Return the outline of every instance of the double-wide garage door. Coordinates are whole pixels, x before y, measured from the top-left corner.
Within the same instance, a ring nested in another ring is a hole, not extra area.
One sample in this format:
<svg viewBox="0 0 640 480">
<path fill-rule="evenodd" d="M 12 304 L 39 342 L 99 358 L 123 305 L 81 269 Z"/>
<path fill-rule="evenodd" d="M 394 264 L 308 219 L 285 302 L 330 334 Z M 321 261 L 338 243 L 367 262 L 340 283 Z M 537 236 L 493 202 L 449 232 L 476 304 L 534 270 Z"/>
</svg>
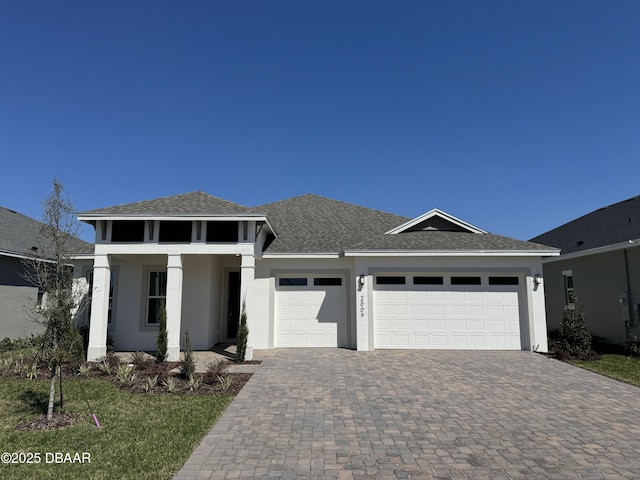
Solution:
<svg viewBox="0 0 640 480">
<path fill-rule="evenodd" d="M 507 349 L 518 350 L 522 348 L 520 321 L 519 276 L 489 275 L 394 275 L 375 275 L 374 298 L 374 338 L 375 348 L 412 349 Z"/>
<path fill-rule="evenodd" d="M 306 276 L 284 276 L 276 278 L 275 327 L 275 347 L 333 347 L 344 346 L 346 332 L 347 300 L 345 283 L 343 276 L 327 276 L 310 275 Z"/>
</svg>

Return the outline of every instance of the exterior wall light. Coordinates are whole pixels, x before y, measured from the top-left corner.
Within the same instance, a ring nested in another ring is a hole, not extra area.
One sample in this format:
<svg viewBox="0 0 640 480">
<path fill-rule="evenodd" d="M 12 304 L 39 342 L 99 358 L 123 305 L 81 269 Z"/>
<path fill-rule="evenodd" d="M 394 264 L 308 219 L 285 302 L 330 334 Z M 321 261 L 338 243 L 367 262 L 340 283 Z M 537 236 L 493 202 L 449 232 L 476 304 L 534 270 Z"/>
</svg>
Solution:
<svg viewBox="0 0 640 480">
<path fill-rule="evenodd" d="M 363 287 L 365 282 L 365 278 L 364 274 L 359 275 L 358 284 L 360 287 Z"/>
<path fill-rule="evenodd" d="M 534 284 L 537 285 L 541 285 L 543 280 L 542 276 L 539 274 L 535 274 L 534 277 Z"/>
</svg>

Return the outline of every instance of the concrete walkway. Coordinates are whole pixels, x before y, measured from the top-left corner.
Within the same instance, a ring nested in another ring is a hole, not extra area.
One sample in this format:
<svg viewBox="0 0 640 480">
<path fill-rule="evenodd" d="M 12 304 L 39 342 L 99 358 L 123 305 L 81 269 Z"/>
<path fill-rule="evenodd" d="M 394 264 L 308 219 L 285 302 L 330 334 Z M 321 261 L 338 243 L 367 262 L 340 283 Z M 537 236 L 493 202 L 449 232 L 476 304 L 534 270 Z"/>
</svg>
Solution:
<svg viewBox="0 0 640 480">
<path fill-rule="evenodd" d="M 284 349 L 256 352 L 254 358 L 264 360 L 254 375 L 174 478 L 179 479 L 283 478 L 398 479 L 640 479 L 640 389 L 528 352 L 398 351 L 359 352 L 337 349 Z"/>
</svg>

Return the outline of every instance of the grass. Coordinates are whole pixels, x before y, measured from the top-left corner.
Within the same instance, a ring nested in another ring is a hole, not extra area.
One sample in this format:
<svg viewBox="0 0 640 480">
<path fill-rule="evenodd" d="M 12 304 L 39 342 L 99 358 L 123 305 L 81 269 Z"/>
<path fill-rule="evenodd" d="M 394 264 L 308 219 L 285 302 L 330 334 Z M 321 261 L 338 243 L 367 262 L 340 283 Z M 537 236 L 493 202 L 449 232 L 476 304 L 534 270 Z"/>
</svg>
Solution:
<svg viewBox="0 0 640 480">
<path fill-rule="evenodd" d="M 45 412 L 48 394 L 48 383 L 47 379 L 27 380 L 0 377 L 0 452 L 23 452 L 40 453 L 42 460 L 40 464 L 0 464 L 0 478 L 9 480 L 30 478 L 47 479 L 166 479 L 174 475 L 231 401 L 231 397 L 219 395 L 191 395 L 135 394 L 120 390 L 108 381 L 99 379 L 69 379 L 63 383 L 65 398 L 64 412 L 82 414 L 86 421 L 57 431 L 14 431 L 18 422 L 31 420 Z M 77 464 L 47 464 L 44 457 L 47 452 L 90 454 L 91 463 Z M 93 422 L 92 413 L 96 414 L 101 425 L 100 430 Z"/>
<path fill-rule="evenodd" d="M 616 354 L 603 354 L 599 360 L 575 360 L 570 363 L 592 371 L 618 380 L 627 383 L 640 387 L 640 358 Z"/>
</svg>

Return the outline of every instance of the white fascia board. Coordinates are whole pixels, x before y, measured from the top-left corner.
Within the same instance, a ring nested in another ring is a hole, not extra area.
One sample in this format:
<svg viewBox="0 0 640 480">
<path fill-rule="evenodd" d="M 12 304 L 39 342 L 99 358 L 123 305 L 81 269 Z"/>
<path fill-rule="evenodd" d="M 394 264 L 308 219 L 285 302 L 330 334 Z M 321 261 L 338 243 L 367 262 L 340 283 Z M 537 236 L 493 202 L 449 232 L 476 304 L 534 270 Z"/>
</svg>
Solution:
<svg viewBox="0 0 640 480">
<path fill-rule="evenodd" d="M 93 260 L 94 258 L 94 254 L 92 253 L 90 254 L 84 253 L 82 254 L 74 254 L 70 255 L 70 259 L 71 258 L 74 260 Z"/>
<path fill-rule="evenodd" d="M 592 255 L 605 253 L 637 247 L 640 247 L 640 238 L 619 243 L 580 251 L 572 253 L 559 255 L 559 257 L 543 259 L 543 263 L 547 263 L 572 259 Z"/>
<path fill-rule="evenodd" d="M 326 259 L 329 258 L 341 258 L 341 254 L 333 252 L 332 253 L 326 252 L 328 253 L 263 253 L 262 258 L 266 259 L 283 258 L 301 259 L 322 258 Z"/>
<path fill-rule="evenodd" d="M 26 254 L 15 252 L 0 250 L 0 255 L 10 257 L 28 260 L 33 260 L 50 263 L 55 263 L 54 260 L 42 257 L 31 256 Z"/>
<path fill-rule="evenodd" d="M 386 234 L 397 234 L 407 230 L 416 225 L 426 220 L 435 216 L 439 216 L 448 221 L 470 231 L 472 233 L 487 233 L 487 232 L 457 218 L 438 209 L 433 209 L 428 212 L 405 223 L 385 233 Z"/>
<path fill-rule="evenodd" d="M 499 256 L 519 257 L 526 256 L 536 257 L 551 256 L 556 256 L 560 254 L 560 250 L 448 250 L 434 251 L 412 250 L 345 250 L 345 257 L 354 257 L 358 256 L 377 257 L 438 257 L 445 256 L 449 257 L 454 256 L 490 256 L 488 257 Z"/>
<path fill-rule="evenodd" d="M 95 245 L 95 255 L 141 255 L 158 254 L 213 255 L 254 255 L 254 247 L 253 243 L 244 244 L 228 243 L 213 243 L 209 244 L 197 243 L 172 244 L 170 243 L 107 243 L 103 244 L 99 243 Z"/>
<path fill-rule="evenodd" d="M 250 214 L 244 215 L 239 215 L 235 214 L 231 215 L 218 214 L 214 215 L 191 214 L 177 215 L 164 215 L 150 214 L 146 215 L 134 214 L 129 215 L 123 214 L 116 215 L 112 214 L 79 214 L 77 218 L 81 221 L 112 220 L 118 221 L 119 220 L 185 220 L 185 219 L 201 221 L 221 220 L 230 221 L 264 221 L 271 226 L 264 215 L 254 215 Z"/>
</svg>

